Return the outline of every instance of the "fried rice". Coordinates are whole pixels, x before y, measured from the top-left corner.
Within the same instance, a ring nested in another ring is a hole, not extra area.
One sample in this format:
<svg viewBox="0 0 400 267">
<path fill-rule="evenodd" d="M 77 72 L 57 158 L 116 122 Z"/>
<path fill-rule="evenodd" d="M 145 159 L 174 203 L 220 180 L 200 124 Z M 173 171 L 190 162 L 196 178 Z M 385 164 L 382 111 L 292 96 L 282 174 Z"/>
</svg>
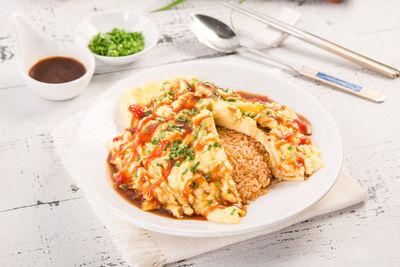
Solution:
<svg viewBox="0 0 400 267">
<path fill-rule="evenodd" d="M 216 127 L 223 147 L 233 168 L 232 176 L 237 185 L 237 189 L 241 197 L 243 203 L 247 204 L 251 201 L 268 192 L 268 186 L 276 181 L 272 176 L 267 161 L 268 153 L 262 144 L 253 138 L 241 133 L 222 127 Z"/>
</svg>

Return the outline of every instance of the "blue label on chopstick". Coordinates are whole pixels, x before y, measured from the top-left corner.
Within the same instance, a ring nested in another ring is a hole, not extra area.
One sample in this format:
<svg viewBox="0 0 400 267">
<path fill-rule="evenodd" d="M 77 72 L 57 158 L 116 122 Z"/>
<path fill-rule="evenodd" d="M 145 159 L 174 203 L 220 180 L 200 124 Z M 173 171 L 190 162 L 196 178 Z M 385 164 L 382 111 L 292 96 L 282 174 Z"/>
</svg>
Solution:
<svg viewBox="0 0 400 267">
<path fill-rule="evenodd" d="M 318 72 L 315 76 L 326 81 L 336 84 L 340 86 L 351 90 L 356 92 L 360 92 L 362 90 L 362 86 L 357 85 L 343 80 L 337 78 L 320 72 Z"/>
</svg>

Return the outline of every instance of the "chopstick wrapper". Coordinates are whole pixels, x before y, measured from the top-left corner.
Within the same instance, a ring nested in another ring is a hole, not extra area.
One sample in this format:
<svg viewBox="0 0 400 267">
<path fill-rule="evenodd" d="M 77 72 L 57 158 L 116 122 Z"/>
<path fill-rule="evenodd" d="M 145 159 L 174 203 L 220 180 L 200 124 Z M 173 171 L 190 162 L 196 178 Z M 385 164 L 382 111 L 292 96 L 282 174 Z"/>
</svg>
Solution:
<svg viewBox="0 0 400 267">
<path fill-rule="evenodd" d="M 367 199 L 367 194 L 349 175 L 344 169 L 340 175 L 332 189 L 315 205 L 302 212 L 297 216 L 289 220 L 272 227 L 252 233 L 228 237 L 212 238 L 200 238 L 180 237 L 157 233 L 138 228 L 123 221 L 113 216 L 95 202 L 88 199 L 97 216 L 108 230 L 115 244 L 119 249 L 126 262 L 132 266 L 159 266 L 185 259 L 208 252 L 242 241 L 277 231 L 289 226 L 316 216 L 328 213 L 351 206 L 364 201 Z M 76 114 L 60 124 L 55 129 L 52 134 L 54 140 L 56 152 L 62 161 L 72 178 L 74 178 L 72 171 L 69 155 L 69 146 L 81 115 Z"/>
</svg>

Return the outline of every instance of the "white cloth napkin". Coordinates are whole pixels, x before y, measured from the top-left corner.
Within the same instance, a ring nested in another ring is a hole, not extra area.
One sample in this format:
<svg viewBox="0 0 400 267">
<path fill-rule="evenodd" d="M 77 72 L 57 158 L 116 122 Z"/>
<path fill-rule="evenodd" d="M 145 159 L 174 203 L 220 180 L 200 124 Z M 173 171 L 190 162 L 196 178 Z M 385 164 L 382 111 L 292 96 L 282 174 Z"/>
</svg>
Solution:
<svg viewBox="0 0 400 267">
<path fill-rule="evenodd" d="M 240 43 L 244 46 L 248 46 L 257 49 L 261 49 L 272 48 L 280 46 L 283 41 L 288 37 L 288 34 L 282 32 L 274 29 L 253 19 L 241 14 L 236 13 L 233 17 L 233 27 L 235 27 L 235 30 L 239 37 Z M 295 10 L 288 8 L 283 8 L 277 12 L 277 19 L 291 25 L 296 25 L 301 18 L 301 14 Z"/>
<path fill-rule="evenodd" d="M 115 244 L 119 249 L 126 262 L 132 266 L 161 266 L 165 264 L 174 262 L 211 251 L 245 240 L 277 231 L 294 224 L 316 216 L 328 213 L 351 206 L 364 201 L 367 199 L 367 194 L 349 175 L 345 170 L 342 170 L 339 178 L 333 187 L 317 204 L 302 212 L 298 216 L 276 226 L 252 233 L 229 237 L 213 238 L 198 238 L 178 237 L 149 231 L 141 229 L 124 222 L 110 214 L 96 203 L 89 200 L 98 217 L 109 231 L 112 238 Z M 70 175 L 74 178 L 69 157 L 69 146 L 73 132 L 77 128 L 77 124 L 79 120 L 80 114 L 76 114 L 60 124 L 52 133 L 55 142 L 56 152 L 61 159 Z"/>
</svg>

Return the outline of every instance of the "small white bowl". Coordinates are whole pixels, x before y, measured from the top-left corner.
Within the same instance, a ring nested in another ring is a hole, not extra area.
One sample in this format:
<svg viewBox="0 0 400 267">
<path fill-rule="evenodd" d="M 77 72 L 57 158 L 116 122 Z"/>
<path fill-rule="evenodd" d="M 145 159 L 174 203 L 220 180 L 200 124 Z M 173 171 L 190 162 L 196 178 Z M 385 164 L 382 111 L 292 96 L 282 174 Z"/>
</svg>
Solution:
<svg viewBox="0 0 400 267">
<path fill-rule="evenodd" d="M 58 57 L 58 56 L 76 59 L 85 66 L 86 72 L 85 74 L 77 79 L 63 83 L 49 83 L 41 82 L 32 78 L 28 74 L 30 68 L 26 64 L 22 69 L 21 75 L 28 87 L 35 93 L 41 97 L 49 100 L 53 100 L 57 101 L 70 99 L 76 96 L 86 89 L 93 75 L 95 67 L 95 61 L 92 55 L 77 45 L 59 45 L 56 49 L 48 51 L 44 54 L 36 59 L 32 66 L 39 60 L 51 57 Z"/>
<path fill-rule="evenodd" d="M 15 30 L 17 42 L 17 57 L 18 69 L 28 88 L 41 97 L 50 100 L 64 100 L 72 98 L 76 96 L 84 90 L 88 85 L 94 72 L 95 66 L 95 60 L 91 53 L 77 45 L 71 44 L 62 44 L 48 38 L 31 25 L 34 23 L 27 17 L 20 13 L 12 13 L 11 20 Z M 61 83 L 45 83 L 34 79 L 28 75 L 30 68 L 39 61 L 50 57 L 67 57 L 75 59 L 82 63 L 85 67 L 86 73 L 79 78 L 69 82 Z"/>
<path fill-rule="evenodd" d="M 144 41 L 145 45 L 143 50 L 134 54 L 126 56 L 115 57 L 103 56 L 92 53 L 96 59 L 107 64 L 114 65 L 124 65 L 135 61 L 146 53 L 157 43 L 159 36 L 158 31 L 154 23 L 143 15 L 125 12 L 110 12 L 97 15 L 87 19 L 78 26 L 77 33 L 75 40 L 77 43 L 90 50 L 88 46 L 90 41 L 96 34 L 110 32 L 114 28 L 122 29 L 128 32 L 141 32 L 144 37 Z"/>
</svg>

